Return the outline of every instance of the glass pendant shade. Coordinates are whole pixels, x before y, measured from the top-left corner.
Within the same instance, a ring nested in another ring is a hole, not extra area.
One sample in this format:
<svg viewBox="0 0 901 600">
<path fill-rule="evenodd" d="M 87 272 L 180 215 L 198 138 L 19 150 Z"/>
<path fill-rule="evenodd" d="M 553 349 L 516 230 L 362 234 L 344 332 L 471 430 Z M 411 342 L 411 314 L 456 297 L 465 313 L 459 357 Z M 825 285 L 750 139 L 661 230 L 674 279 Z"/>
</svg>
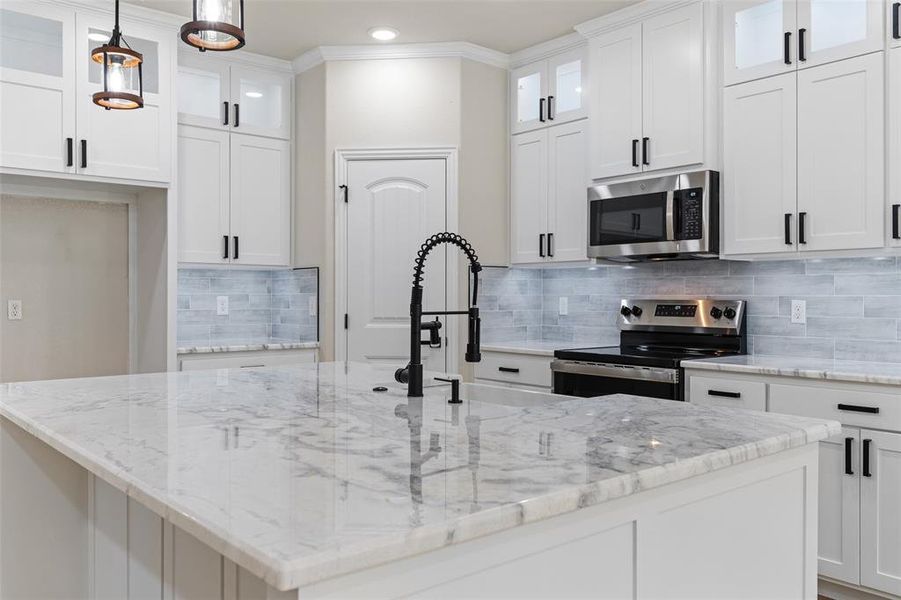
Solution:
<svg viewBox="0 0 901 600">
<path fill-rule="evenodd" d="M 119 8 L 116 0 L 115 25 L 109 42 L 92 50 L 90 59 L 101 65 L 103 90 L 93 94 L 93 103 L 108 109 L 128 110 L 144 107 L 143 92 L 142 55 L 128 47 L 119 30 Z"/>
<path fill-rule="evenodd" d="M 193 20 L 181 27 L 181 39 L 186 43 L 203 51 L 209 50 L 218 51 L 234 50 L 243 47 L 245 43 L 244 22 L 244 0 L 192 0 L 193 8 Z"/>
</svg>

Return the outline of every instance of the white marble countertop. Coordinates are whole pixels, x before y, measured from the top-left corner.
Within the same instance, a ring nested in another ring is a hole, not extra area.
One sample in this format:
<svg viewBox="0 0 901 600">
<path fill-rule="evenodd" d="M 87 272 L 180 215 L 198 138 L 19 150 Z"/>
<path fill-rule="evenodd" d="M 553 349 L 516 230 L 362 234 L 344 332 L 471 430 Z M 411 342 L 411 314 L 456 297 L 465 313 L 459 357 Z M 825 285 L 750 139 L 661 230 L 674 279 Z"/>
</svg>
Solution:
<svg viewBox="0 0 901 600">
<path fill-rule="evenodd" d="M 287 350 L 300 349 L 317 349 L 321 344 L 317 341 L 309 342 L 281 342 L 212 346 L 186 346 L 177 348 L 177 354 L 192 354 L 215 353 L 242 352 L 259 351 Z"/>
<path fill-rule="evenodd" d="M 408 403 L 404 388 L 392 383 L 392 369 L 355 363 L 321 363 L 271 368 L 180 372 L 0 385 L 0 414 L 278 589 L 290 589 L 600 503 L 824 439 L 840 430 L 836 422 L 621 395 L 584 400 L 473 384 L 462 385 L 463 405 L 448 406 L 449 386 L 426 387 L 426 398 Z M 375 385 L 388 385 L 388 392 L 372 392 Z"/>
<path fill-rule="evenodd" d="M 536 341 L 518 342 L 515 341 L 511 342 L 501 342 L 483 343 L 481 346 L 481 351 L 514 353 L 553 357 L 555 350 L 579 347 L 579 343 L 569 342 L 558 342 Z"/>
<path fill-rule="evenodd" d="M 798 377 L 839 381 L 869 383 L 891 385 L 901 385 L 901 364 L 804 358 L 785 356 L 773 356 L 745 355 L 708 359 L 681 361 L 684 368 L 713 371 Z"/>
</svg>

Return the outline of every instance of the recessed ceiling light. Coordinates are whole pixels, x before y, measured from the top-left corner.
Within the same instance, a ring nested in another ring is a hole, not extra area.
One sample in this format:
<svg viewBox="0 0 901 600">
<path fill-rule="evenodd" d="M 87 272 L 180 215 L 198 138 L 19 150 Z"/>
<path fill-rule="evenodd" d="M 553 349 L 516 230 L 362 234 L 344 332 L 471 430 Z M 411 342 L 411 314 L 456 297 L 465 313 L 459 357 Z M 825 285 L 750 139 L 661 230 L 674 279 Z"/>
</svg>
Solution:
<svg viewBox="0 0 901 600">
<path fill-rule="evenodd" d="M 88 39 L 92 41 L 99 42 L 105 42 L 109 41 L 110 35 L 98 32 L 92 32 L 88 34 Z"/>
<path fill-rule="evenodd" d="M 379 41 L 390 41 L 396 38 L 399 32 L 394 29 L 386 27 L 376 27 L 369 30 L 370 37 Z"/>
<path fill-rule="evenodd" d="M 246 96 L 250 98 L 254 98 L 255 99 L 263 97 L 263 94 L 260 92 L 250 91 L 252 92 L 246 92 Z"/>
</svg>

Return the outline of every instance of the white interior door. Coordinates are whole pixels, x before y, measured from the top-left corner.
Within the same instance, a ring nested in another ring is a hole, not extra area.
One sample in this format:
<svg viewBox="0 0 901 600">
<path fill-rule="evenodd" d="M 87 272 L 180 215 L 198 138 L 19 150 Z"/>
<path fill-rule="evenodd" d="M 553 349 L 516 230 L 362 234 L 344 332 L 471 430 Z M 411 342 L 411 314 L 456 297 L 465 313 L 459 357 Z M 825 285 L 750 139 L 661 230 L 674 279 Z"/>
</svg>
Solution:
<svg viewBox="0 0 901 600">
<path fill-rule="evenodd" d="M 844 427 L 840 434 L 820 442 L 818 489 L 818 573 L 856 585 L 859 581 L 859 519 L 860 485 L 859 461 L 860 455 L 860 429 Z"/>
<path fill-rule="evenodd" d="M 798 200 L 799 220 L 804 212 L 805 243 L 798 246 L 803 251 L 875 248 L 884 246 L 885 187 L 884 174 L 885 153 L 883 53 L 875 53 L 798 72 Z"/>
<path fill-rule="evenodd" d="M 587 189 L 589 181 L 587 175 L 587 152 L 588 124 L 585 119 L 575 122 L 548 128 L 548 236 L 548 256 L 555 262 L 587 260 Z"/>
<path fill-rule="evenodd" d="M 432 235 L 447 230 L 447 200 L 446 161 L 442 159 L 397 160 L 351 160 L 347 167 L 348 196 L 346 234 L 347 279 L 345 286 L 347 313 L 347 360 L 404 366 L 410 358 L 410 297 L 414 260 L 423 242 Z M 442 245 L 432 251 L 425 263 L 423 310 L 445 310 L 447 306 L 447 245 Z M 422 347 L 422 361 L 426 370 L 446 372 L 446 340 L 455 324 L 442 317 L 442 348 Z"/>
<path fill-rule="evenodd" d="M 726 254 L 750 254 L 791 251 L 796 249 L 797 150 L 797 73 L 788 73 L 729 87 L 724 90 L 724 160 L 723 186 L 724 208 L 724 246 Z M 787 218 L 788 237 L 785 230 Z"/>
<path fill-rule="evenodd" d="M 723 58 L 723 76 L 725 86 L 795 70 L 797 66 L 796 21 L 796 3 L 792 0 L 731 0 L 722 4 Z"/>
<path fill-rule="evenodd" d="M 546 258 L 548 198 L 548 131 L 545 129 L 512 136 L 511 145 L 511 263 L 530 263 L 543 262 Z"/>
<path fill-rule="evenodd" d="M 591 112 L 590 177 L 596 179 L 641 172 L 639 146 L 642 137 L 641 24 L 618 29 L 610 33 L 594 38 L 590 41 L 590 59 L 592 79 L 596 88 L 588 99 L 592 107 Z"/>
<path fill-rule="evenodd" d="M 901 595 L 901 434 L 866 430 L 860 430 L 862 444 L 869 439 L 869 476 L 861 469 L 860 521 L 861 535 L 861 584 L 890 594 Z"/>
<path fill-rule="evenodd" d="M 799 68 L 809 67 L 884 49 L 884 9 L 881 2 L 874 0 L 800 0 L 797 5 L 798 32 L 800 45 L 803 29 L 803 54 L 805 60 L 801 61 L 801 50 L 799 46 Z"/>
<path fill-rule="evenodd" d="M 230 144 L 228 132 L 180 125 L 178 133 L 178 191 L 179 197 L 178 258 L 180 262 L 218 264 L 228 263 L 230 258 L 229 219 L 229 164 Z"/>
</svg>

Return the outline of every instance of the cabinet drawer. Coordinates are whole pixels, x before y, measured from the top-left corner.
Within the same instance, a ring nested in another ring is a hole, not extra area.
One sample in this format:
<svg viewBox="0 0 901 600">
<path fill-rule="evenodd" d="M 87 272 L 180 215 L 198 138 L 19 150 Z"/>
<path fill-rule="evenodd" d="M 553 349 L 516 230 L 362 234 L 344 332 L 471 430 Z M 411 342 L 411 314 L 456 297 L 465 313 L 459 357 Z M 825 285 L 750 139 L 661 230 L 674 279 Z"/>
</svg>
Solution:
<svg viewBox="0 0 901 600">
<path fill-rule="evenodd" d="M 780 384 L 770 384 L 769 389 L 770 402 L 769 411 L 841 421 L 842 425 L 901 431 L 901 394 L 894 394 L 839 387 L 789 385 Z"/>
<path fill-rule="evenodd" d="M 766 384 L 762 382 L 723 379 L 691 376 L 689 382 L 689 401 L 695 404 L 713 406 L 721 406 L 766 411 Z"/>
<path fill-rule="evenodd" d="M 314 349 L 274 353 L 269 351 L 227 354 L 223 356 L 202 355 L 195 357 L 188 355 L 180 357 L 180 367 L 182 371 L 210 369 L 268 367 L 282 365 L 300 364 L 317 362 L 318 351 Z"/>
<path fill-rule="evenodd" d="M 479 379 L 498 381 L 551 388 L 552 380 L 550 367 L 551 357 L 488 352 L 483 352 L 481 362 L 474 364 L 474 376 Z"/>
</svg>

